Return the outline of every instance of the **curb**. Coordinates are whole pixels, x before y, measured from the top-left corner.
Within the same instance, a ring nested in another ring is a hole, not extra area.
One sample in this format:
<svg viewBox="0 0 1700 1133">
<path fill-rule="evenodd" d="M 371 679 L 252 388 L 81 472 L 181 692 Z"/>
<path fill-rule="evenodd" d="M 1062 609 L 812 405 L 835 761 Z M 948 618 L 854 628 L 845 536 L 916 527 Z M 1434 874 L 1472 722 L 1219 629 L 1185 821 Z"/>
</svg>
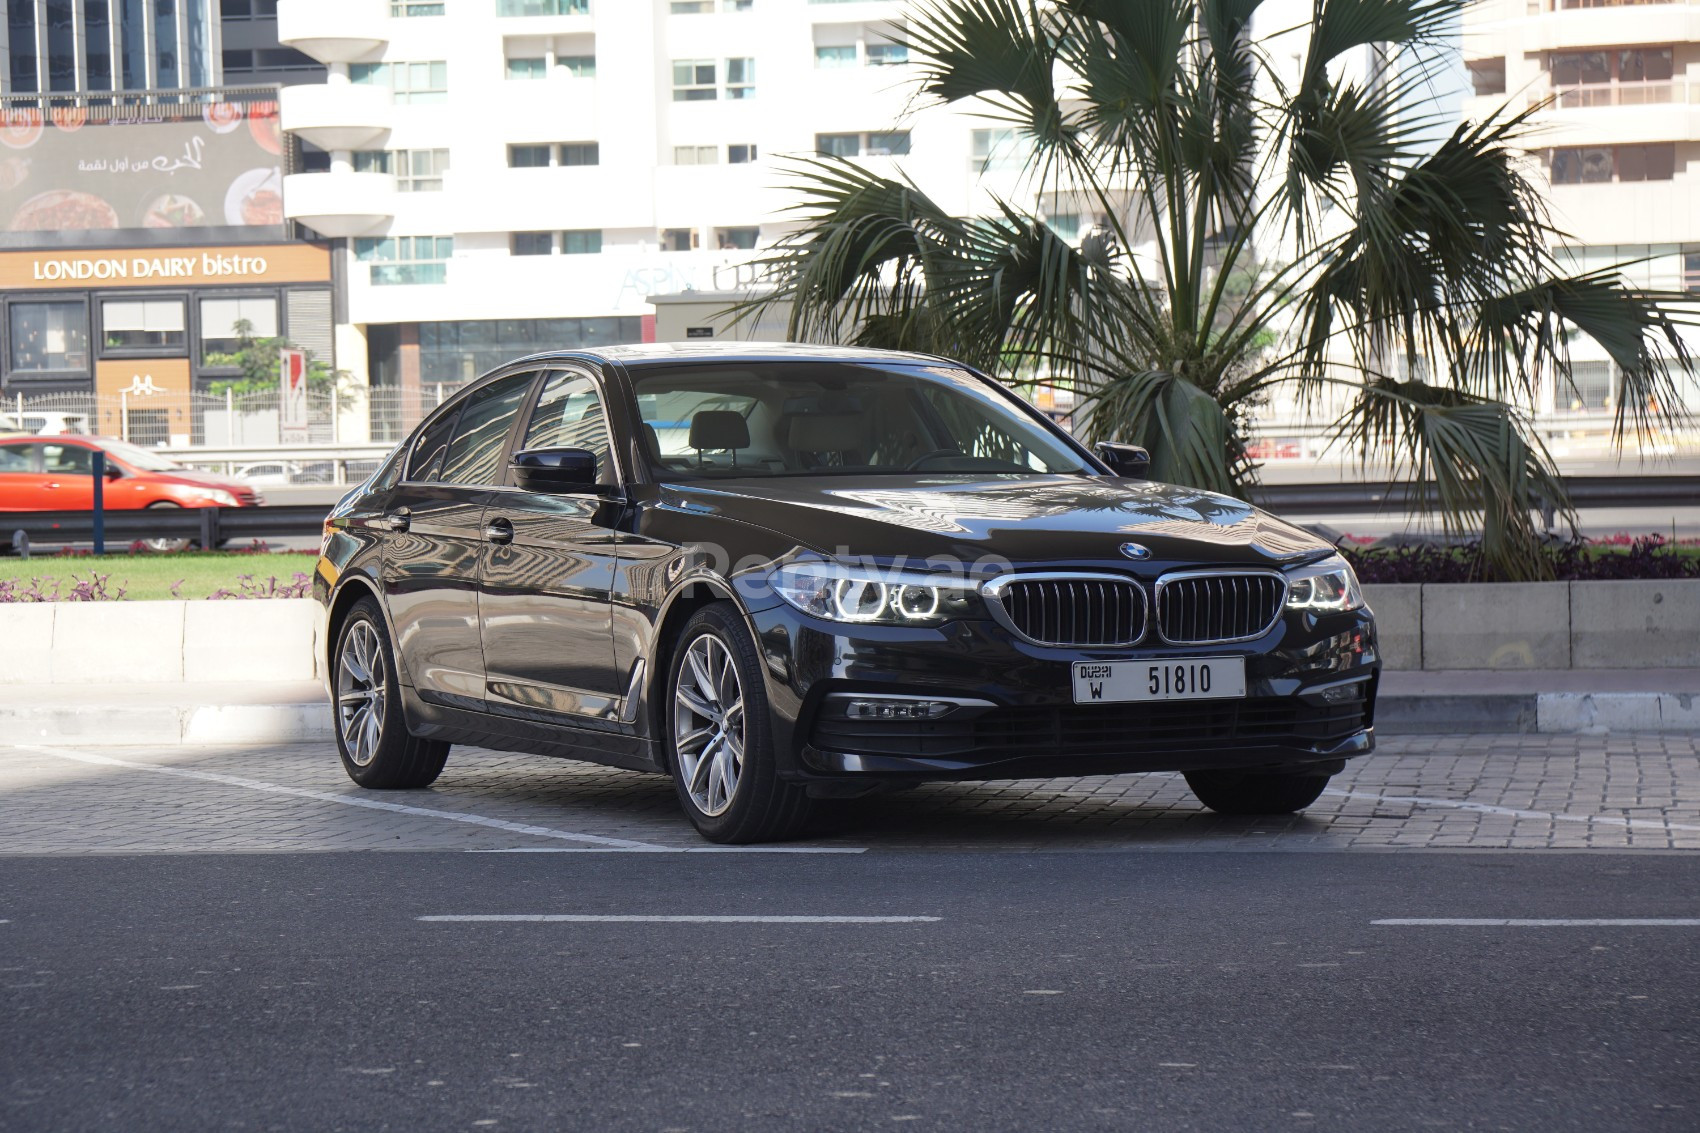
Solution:
<svg viewBox="0 0 1700 1133">
<path fill-rule="evenodd" d="M 1439 734 L 1465 732 L 1569 734 L 1602 734 L 1610 732 L 1700 732 L 1700 694 L 1657 692 L 1534 692 L 1467 695 L 1382 695 L 1376 699 L 1376 730 L 1379 735 Z"/>
<path fill-rule="evenodd" d="M 0 735 L 13 742 L 53 745 L 110 746 L 194 745 L 247 745 L 334 741 L 329 704 L 297 703 L 270 705 L 219 705 L 197 704 L 14 706 L 0 705 Z"/>
</svg>

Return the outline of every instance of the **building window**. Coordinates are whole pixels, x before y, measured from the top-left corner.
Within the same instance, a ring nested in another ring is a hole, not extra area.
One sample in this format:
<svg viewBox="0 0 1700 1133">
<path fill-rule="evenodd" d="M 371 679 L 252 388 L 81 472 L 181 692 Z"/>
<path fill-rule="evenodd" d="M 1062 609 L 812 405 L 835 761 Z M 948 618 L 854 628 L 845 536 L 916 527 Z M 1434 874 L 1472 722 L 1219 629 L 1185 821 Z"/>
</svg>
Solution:
<svg viewBox="0 0 1700 1133">
<path fill-rule="evenodd" d="M 1554 52 L 1549 56 L 1549 74 L 1559 108 L 1566 108 L 1663 103 L 1677 100 L 1677 87 L 1673 82 L 1673 51 L 1670 45 L 1606 51 Z"/>
<path fill-rule="evenodd" d="M 738 12 L 751 11 L 753 8 L 753 0 L 722 0 L 722 10 L 728 12 Z"/>
<path fill-rule="evenodd" d="M 903 44 L 887 42 L 869 42 L 865 45 L 866 65 L 871 66 L 896 65 L 908 62 L 907 47 Z"/>
<path fill-rule="evenodd" d="M 375 237 L 355 238 L 355 260 L 370 264 L 370 281 L 372 285 L 441 284 L 446 281 L 446 262 L 452 255 L 453 239 L 449 237 Z"/>
<path fill-rule="evenodd" d="M 733 100 L 753 98 L 755 94 L 754 59 L 749 57 L 739 57 L 726 59 L 726 97 Z"/>
<path fill-rule="evenodd" d="M 815 67 L 823 69 L 854 68 L 857 64 L 857 47 L 853 44 L 848 45 L 835 45 L 815 46 Z"/>
<path fill-rule="evenodd" d="M 184 300 L 179 299 L 113 300 L 104 300 L 101 305 L 101 320 L 104 348 L 119 351 L 133 350 L 182 349 L 187 343 Z"/>
<path fill-rule="evenodd" d="M 507 58 L 506 63 L 506 78 L 510 80 L 540 80 L 546 78 L 547 72 L 545 57 L 524 57 L 522 58 Z"/>
<path fill-rule="evenodd" d="M 1691 294 L 1700 294 L 1700 249 L 1692 248 L 1684 249 L 1683 258 L 1683 289 Z"/>
<path fill-rule="evenodd" d="M 672 62 L 673 89 L 672 96 L 674 101 L 700 101 L 715 100 L 717 96 L 717 68 L 714 61 L 686 60 Z"/>
<path fill-rule="evenodd" d="M 1078 239 L 1080 228 L 1080 218 L 1078 214 L 1070 213 L 1061 213 L 1051 215 L 1046 222 L 1053 231 L 1064 240 L 1072 243 Z"/>
<path fill-rule="evenodd" d="M 674 165 L 710 165 L 718 163 L 718 147 L 713 145 L 703 146 L 674 146 Z"/>
<path fill-rule="evenodd" d="M 759 227 L 729 227 L 716 229 L 716 245 L 721 250 L 749 250 L 755 248 L 759 235 Z"/>
<path fill-rule="evenodd" d="M 1568 382 L 1560 381 L 1555 398 L 1557 408 L 1574 412 L 1591 412 L 1611 409 L 1614 405 L 1617 380 L 1616 367 L 1609 361 L 1573 361 Z"/>
<path fill-rule="evenodd" d="M 440 0 L 391 0 L 390 11 L 392 18 L 425 17 L 445 15 L 445 4 Z"/>
<path fill-rule="evenodd" d="M 550 166 L 550 146 L 545 144 L 508 145 L 508 165 L 512 168 L 536 168 Z"/>
<path fill-rule="evenodd" d="M 868 134 L 865 154 L 878 156 L 901 156 L 910 154 L 910 132 L 903 131 L 876 132 Z"/>
<path fill-rule="evenodd" d="M 1503 95 L 1506 91 L 1506 67 L 1504 56 L 1494 58 L 1469 61 L 1467 67 L 1472 81 L 1474 94 L 1478 96 Z"/>
<path fill-rule="evenodd" d="M 1553 184 L 1576 184 L 1673 180 L 1675 168 L 1675 143 L 1654 144 L 1605 147 L 1560 147 L 1551 151 L 1551 177 Z"/>
<path fill-rule="evenodd" d="M 695 250 L 698 245 L 698 236 L 694 229 L 687 228 L 674 228 L 663 230 L 661 236 L 662 250 L 670 252 L 686 252 Z"/>
<path fill-rule="evenodd" d="M 816 134 L 816 149 L 818 153 L 828 156 L 847 157 L 860 156 L 862 135 L 850 133 L 851 134 Z"/>
<path fill-rule="evenodd" d="M 670 14 L 704 14 L 711 13 L 714 9 L 713 0 L 671 0 L 670 7 Z"/>
<path fill-rule="evenodd" d="M 596 77 L 596 58 L 594 54 L 581 54 L 577 55 L 558 55 L 556 61 L 556 68 L 563 71 L 571 78 L 588 79 Z"/>
<path fill-rule="evenodd" d="M 976 171 L 1020 169 L 1025 165 L 1031 152 L 1030 145 L 1013 129 L 1007 128 L 973 129 L 971 136 L 971 164 Z"/>
<path fill-rule="evenodd" d="M 728 152 L 728 163 L 735 164 L 755 163 L 758 159 L 758 147 L 754 144 L 732 144 L 727 146 Z"/>
<path fill-rule="evenodd" d="M 558 148 L 558 161 L 561 166 L 599 166 L 599 142 L 580 142 L 578 143 L 561 143 Z"/>
<path fill-rule="evenodd" d="M 81 301 L 54 301 L 50 302 L 13 302 L 10 306 L 10 370 L 24 372 L 83 371 L 88 370 L 88 339 L 86 305 Z"/>
<path fill-rule="evenodd" d="M 382 173 L 387 174 L 392 172 L 391 154 L 387 151 L 374 151 L 360 150 L 352 152 L 351 159 L 352 167 L 355 172 L 368 173 Z"/>
<path fill-rule="evenodd" d="M 549 256 L 553 249 L 553 237 L 551 232 L 516 232 L 511 235 L 511 254 L 515 256 Z"/>
<path fill-rule="evenodd" d="M 589 0 L 497 0 L 497 17 L 524 17 L 570 15 L 584 15 L 589 13 Z"/>
<path fill-rule="evenodd" d="M 563 254 L 599 254 L 602 249 L 602 230 L 568 230 L 561 233 L 561 250 Z"/>
<path fill-rule="evenodd" d="M 443 61 L 379 63 L 349 63 L 349 78 L 352 83 L 363 85 L 389 85 L 394 93 L 394 101 L 398 103 L 439 103 L 447 100 L 447 63 Z"/>
<path fill-rule="evenodd" d="M 399 191 L 408 192 L 442 191 L 444 187 L 443 176 L 449 169 L 449 151 L 444 149 L 397 151 L 396 156 L 397 187 Z"/>
<path fill-rule="evenodd" d="M 199 303 L 201 356 L 202 365 L 212 367 L 232 367 L 238 366 L 242 324 L 246 324 L 247 337 L 256 341 L 278 337 L 278 301 L 270 296 L 227 299 L 203 299 Z"/>
</svg>

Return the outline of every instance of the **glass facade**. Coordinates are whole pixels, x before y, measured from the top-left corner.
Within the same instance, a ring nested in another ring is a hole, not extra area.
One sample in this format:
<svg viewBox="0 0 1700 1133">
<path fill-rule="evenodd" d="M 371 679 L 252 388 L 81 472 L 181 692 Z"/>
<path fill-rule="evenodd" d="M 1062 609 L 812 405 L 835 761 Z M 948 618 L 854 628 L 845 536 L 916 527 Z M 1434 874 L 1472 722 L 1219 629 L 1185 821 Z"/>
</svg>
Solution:
<svg viewBox="0 0 1700 1133">
<path fill-rule="evenodd" d="M 462 321 L 396 325 L 374 325 L 368 328 L 370 374 L 375 387 L 403 386 L 403 352 L 417 352 L 419 384 L 458 386 L 514 358 L 547 350 L 605 346 L 642 341 L 642 318 L 634 316 L 605 317 Z"/>
</svg>

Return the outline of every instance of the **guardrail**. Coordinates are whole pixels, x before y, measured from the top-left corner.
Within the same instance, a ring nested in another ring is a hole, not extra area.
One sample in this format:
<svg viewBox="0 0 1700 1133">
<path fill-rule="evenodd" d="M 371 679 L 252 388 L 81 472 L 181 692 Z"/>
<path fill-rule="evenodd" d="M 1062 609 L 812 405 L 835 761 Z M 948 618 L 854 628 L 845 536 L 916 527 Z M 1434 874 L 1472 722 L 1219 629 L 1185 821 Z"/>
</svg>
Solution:
<svg viewBox="0 0 1700 1133">
<path fill-rule="evenodd" d="M 104 533 L 108 539 L 189 539 L 211 548 L 227 541 L 320 535 L 329 503 L 235 508 L 105 510 Z M 1277 514 L 1294 517 L 1339 514 L 1367 514 L 1407 510 L 1416 502 L 1414 486 L 1406 482 L 1263 485 L 1253 493 L 1255 503 Z M 1577 508 L 1639 506 L 1700 506 L 1700 475 L 1570 477 L 1564 481 Z M 0 547 L 15 541 L 15 533 L 22 531 L 30 542 L 88 542 L 94 537 L 96 517 L 93 511 L 41 511 L 37 512 L 0 512 Z M 1428 503 L 1439 502 L 1430 488 Z"/>
</svg>

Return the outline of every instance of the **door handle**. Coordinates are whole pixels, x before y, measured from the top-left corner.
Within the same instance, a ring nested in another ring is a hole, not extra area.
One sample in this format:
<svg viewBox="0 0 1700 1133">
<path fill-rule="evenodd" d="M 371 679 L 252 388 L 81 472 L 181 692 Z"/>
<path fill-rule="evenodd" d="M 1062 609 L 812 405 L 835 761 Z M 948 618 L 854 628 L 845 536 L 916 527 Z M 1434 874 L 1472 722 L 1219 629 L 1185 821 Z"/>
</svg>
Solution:
<svg viewBox="0 0 1700 1133">
<path fill-rule="evenodd" d="M 484 530 L 484 534 L 487 541 L 496 545 L 506 545 L 512 542 L 514 535 L 514 530 L 510 521 L 504 518 L 499 517 L 486 523 Z"/>
<path fill-rule="evenodd" d="M 410 513 L 404 508 L 385 516 L 384 525 L 391 531 L 397 533 L 406 533 L 409 529 L 411 520 Z"/>
</svg>

